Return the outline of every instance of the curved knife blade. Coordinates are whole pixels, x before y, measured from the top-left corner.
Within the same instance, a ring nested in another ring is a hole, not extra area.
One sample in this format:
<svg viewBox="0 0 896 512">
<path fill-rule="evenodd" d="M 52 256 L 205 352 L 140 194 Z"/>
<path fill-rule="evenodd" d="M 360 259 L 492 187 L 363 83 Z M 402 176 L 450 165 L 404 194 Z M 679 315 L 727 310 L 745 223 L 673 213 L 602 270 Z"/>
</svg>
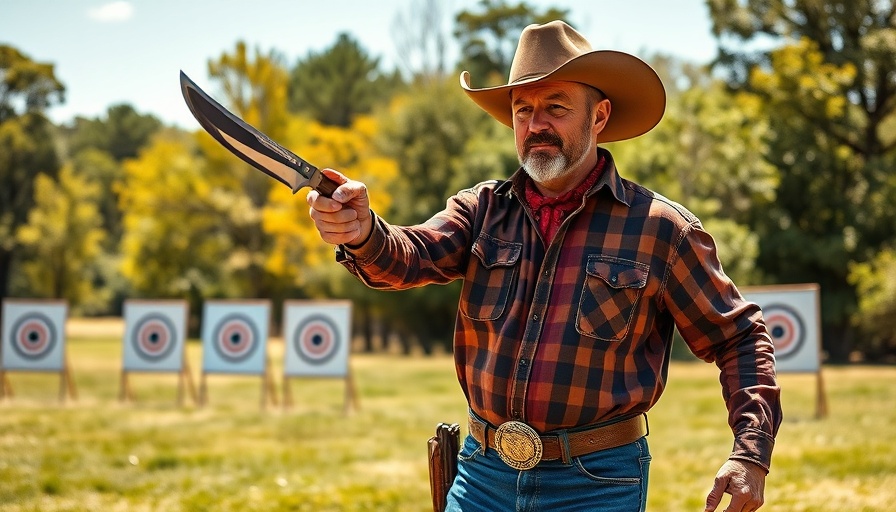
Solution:
<svg viewBox="0 0 896 512">
<path fill-rule="evenodd" d="M 310 186 L 329 198 L 339 185 L 325 176 L 320 170 L 233 114 L 198 87 L 182 70 L 180 80 L 183 97 L 192 114 L 203 128 L 224 147 L 249 164 L 291 188 L 293 193 L 306 186 Z"/>
</svg>

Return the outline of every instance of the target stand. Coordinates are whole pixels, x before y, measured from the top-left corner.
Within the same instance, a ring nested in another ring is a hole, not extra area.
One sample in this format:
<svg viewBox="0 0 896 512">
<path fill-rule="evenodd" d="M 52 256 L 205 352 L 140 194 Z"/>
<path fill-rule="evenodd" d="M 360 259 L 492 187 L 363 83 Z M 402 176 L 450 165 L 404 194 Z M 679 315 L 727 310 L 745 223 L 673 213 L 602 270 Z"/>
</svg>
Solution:
<svg viewBox="0 0 896 512">
<path fill-rule="evenodd" d="M 186 332 L 188 309 L 186 301 L 180 300 L 137 300 L 131 299 L 126 301 L 124 307 L 125 331 L 123 345 L 123 359 L 119 398 L 119 402 L 135 402 L 135 397 L 130 385 L 129 376 L 133 373 L 174 373 L 178 374 L 177 405 L 181 407 L 185 404 L 185 390 L 188 390 L 194 403 L 198 402 L 196 389 L 186 354 Z"/>
<path fill-rule="evenodd" d="M 347 301 L 313 301 L 291 300 L 284 303 L 284 362 L 283 385 L 284 408 L 291 408 L 293 404 L 290 380 L 300 378 L 332 378 L 343 379 L 345 383 L 344 406 L 345 413 L 360 409 L 357 390 L 348 360 L 350 352 L 351 316 L 351 303 Z"/>
<path fill-rule="evenodd" d="M 205 302 L 204 308 L 202 332 L 203 352 L 203 365 L 199 391 L 198 406 L 203 407 L 208 403 L 208 392 L 207 379 L 208 374 L 228 374 L 257 375 L 262 377 L 261 408 L 266 409 L 269 404 L 278 405 L 276 389 L 270 369 L 271 365 L 267 345 L 270 321 L 270 300 L 215 300 Z"/>
<path fill-rule="evenodd" d="M 68 311 L 66 300 L 43 300 L 7 299 L 3 302 L 3 322 L 0 337 L 0 400 L 13 397 L 14 393 L 8 375 L 10 371 L 60 373 L 59 402 L 64 403 L 66 398 L 77 399 L 77 392 L 68 359 L 65 340 L 65 327 Z"/>
<path fill-rule="evenodd" d="M 775 347 L 776 371 L 780 373 L 814 373 L 816 377 L 816 398 L 815 415 L 817 419 L 825 418 L 828 414 L 828 406 L 823 377 L 821 360 L 820 289 L 818 283 L 804 284 L 745 287 L 740 290 L 746 299 L 756 303 L 761 307 L 766 325 Z"/>
</svg>

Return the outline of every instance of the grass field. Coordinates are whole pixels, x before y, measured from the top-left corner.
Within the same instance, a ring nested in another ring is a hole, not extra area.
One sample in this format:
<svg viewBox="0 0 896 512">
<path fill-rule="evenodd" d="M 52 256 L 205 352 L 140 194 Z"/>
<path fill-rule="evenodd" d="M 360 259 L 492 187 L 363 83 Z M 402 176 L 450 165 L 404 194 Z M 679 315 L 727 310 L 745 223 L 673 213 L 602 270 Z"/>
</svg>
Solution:
<svg viewBox="0 0 896 512">
<path fill-rule="evenodd" d="M 118 402 L 121 355 L 121 338 L 70 338 L 69 353 L 79 400 L 58 404 L 59 379 L 52 374 L 9 373 L 15 396 L 0 405 L 0 510 L 5 511 L 363 511 L 430 511 L 425 444 L 438 421 L 464 421 L 465 407 L 449 357 L 354 356 L 351 362 L 361 409 L 346 415 L 343 410 L 345 386 L 343 380 L 309 379 L 291 381 L 294 406 L 286 411 L 279 407 L 260 408 L 261 378 L 209 375 L 207 407 L 176 407 L 176 376 L 134 373 L 129 380 L 138 400 L 124 405 Z M 829 367 L 823 370 L 831 414 L 825 420 L 814 420 L 815 378 L 809 375 L 781 375 L 786 419 L 779 436 L 772 470 L 767 483 L 765 511 L 890 511 L 896 502 L 896 367 Z M 714 475 L 732 446 L 713 365 L 677 362 L 670 370 L 670 386 L 650 417 L 652 461 L 648 511 L 700 511 Z M 197 386 L 200 366 L 200 346 L 190 342 L 188 352 Z M 280 367 L 278 343 L 271 346 L 275 374 Z"/>
</svg>

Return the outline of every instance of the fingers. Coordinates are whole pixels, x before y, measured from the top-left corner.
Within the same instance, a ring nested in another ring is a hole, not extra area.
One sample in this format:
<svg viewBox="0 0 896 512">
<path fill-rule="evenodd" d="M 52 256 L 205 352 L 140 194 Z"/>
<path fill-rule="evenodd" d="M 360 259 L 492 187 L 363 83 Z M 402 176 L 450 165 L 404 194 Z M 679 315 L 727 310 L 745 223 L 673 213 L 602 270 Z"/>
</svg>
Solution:
<svg viewBox="0 0 896 512">
<path fill-rule="evenodd" d="M 728 483 L 728 477 L 717 476 L 714 482 L 714 484 L 710 492 L 707 497 L 704 512 L 711 512 L 715 511 L 721 502 Z"/>
<path fill-rule="evenodd" d="M 325 169 L 321 172 L 340 185 L 329 198 L 313 190 L 308 193 L 307 200 L 310 207 L 310 215 L 323 240 L 328 243 L 355 245 L 366 238 L 372 228 L 366 187 L 363 183 L 347 179 L 344 175 L 331 169 Z"/>
<path fill-rule="evenodd" d="M 323 169 L 322 173 L 340 185 L 333 193 L 332 198 L 339 203 L 346 204 L 352 202 L 367 201 L 367 189 L 365 184 L 354 180 L 350 180 L 339 172 L 332 169 Z M 356 206 L 366 208 L 367 204 L 359 204 Z"/>
<path fill-rule="evenodd" d="M 764 503 L 765 470 L 758 466 L 753 464 L 736 460 L 729 460 L 722 467 L 717 474 L 712 488 L 707 498 L 704 512 L 711 512 L 716 510 L 720 504 L 725 493 L 731 494 L 731 501 L 723 512 L 756 512 Z"/>
</svg>

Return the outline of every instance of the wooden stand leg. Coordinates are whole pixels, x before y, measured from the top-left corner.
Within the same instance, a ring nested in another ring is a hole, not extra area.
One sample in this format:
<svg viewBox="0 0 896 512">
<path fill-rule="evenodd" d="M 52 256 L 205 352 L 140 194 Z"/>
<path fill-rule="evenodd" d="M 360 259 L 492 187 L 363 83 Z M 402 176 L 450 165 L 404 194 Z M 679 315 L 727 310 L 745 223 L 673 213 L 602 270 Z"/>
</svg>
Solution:
<svg viewBox="0 0 896 512">
<path fill-rule="evenodd" d="M 187 386 L 190 396 L 190 397 L 194 404 L 198 402 L 197 395 L 196 387 L 194 382 L 192 378 L 192 373 L 188 362 L 185 358 L 182 368 L 182 374 L 186 380 Z"/>
<path fill-rule="evenodd" d="M 822 419 L 828 417 L 828 406 L 821 368 L 820 367 L 817 373 L 816 388 L 816 419 Z"/>
<path fill-rule="evenodd" d="M 120 386 L 119 401 L 123 403 L 128 402 L 133 400 L 133 395 L 131 390 L 129 386 L 129 376 L 128 372 L 123 370 L 121 374 L 120 381 Z"/>
<path fill-rule="evenodd" d="M 60 379 L 60 391 L 59 398 L 61 403 L 64 403 L 67 395 L 73 400 L 77 400 L 77 391 L 71 373 L 71 371 L 67 356 L 66 356 Z"/>
<path fill-rule="evenodd" d="M 278 405 L 278 400 L 276 394 L 276 389 L 274 381 L 270 371 L 270 364 L 269 360 L 265 367 L 265 368 L 262 378 L 262 391 L 261 404 L 262 410 L 266 409 L 269 402 L 274 406 Z"/>
<path fill-rule="evenodd" d="M 7 375 L 7 372 L 1 369 L 0 370 L 0 400 L 13 397 L 13 393 L 11 385 Z"/>
<path fill-rule="evenodd" d="M 199 398 L 198 403 L 199 407 L 205 407 L 207 400 L 207 376 L 204 371 L 201 376 L 200 386 L 199 393 Z"/>
<path fill-rule="evenodd" d="M 290 384 L 288 376 L 284 375 L 283 378 L 283 388 L 282 392 L 283 394 L 283 409 L 289 409 L 293 406 L 293 401 Z"/>
<path fill-rule="evenodd" d="M 360 411 L 360 406 L 352 372 L 349 368 L 346 377 L 346 387 L 344 411 L 347 415 L 351 410 Z"/>
</svg>

